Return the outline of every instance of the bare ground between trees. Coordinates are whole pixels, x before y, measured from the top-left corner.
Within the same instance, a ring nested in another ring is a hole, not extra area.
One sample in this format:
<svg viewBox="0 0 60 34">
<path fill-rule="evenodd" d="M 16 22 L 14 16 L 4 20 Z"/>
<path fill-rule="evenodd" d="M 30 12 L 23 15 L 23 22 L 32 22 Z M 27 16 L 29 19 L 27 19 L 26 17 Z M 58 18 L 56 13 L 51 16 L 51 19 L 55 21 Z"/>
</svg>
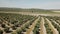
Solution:
<svg viewBox="0 0 60 34">
<path fill-rule="evenodd" d="M 45 18 L 41 17 L 41 23 L 40 28 L 41 26 L 41 30 L 40 34 L 47 34 L 46 31 L 46 29 L 44 25 L 45 21 L 44 23 L 44 19 Z"/>
<path fill-rule="evenodd" d="M 53 34 L 59 34 L 57 30 L 58 29 L 55 29 L 53 25 L 51 23 L 51 21 L 50 21 L 46 18 L 47 21 L 49 26 L 53 32 Z"/>
<path fill-rule="evenodd" d="M 33 34 L 33 30 L 35 26 L 40 17 L 38 17 L 38 19 L 36 19 L 30 27 L 31 28 L 27 30 L 25 34 Z"/>
</svg>

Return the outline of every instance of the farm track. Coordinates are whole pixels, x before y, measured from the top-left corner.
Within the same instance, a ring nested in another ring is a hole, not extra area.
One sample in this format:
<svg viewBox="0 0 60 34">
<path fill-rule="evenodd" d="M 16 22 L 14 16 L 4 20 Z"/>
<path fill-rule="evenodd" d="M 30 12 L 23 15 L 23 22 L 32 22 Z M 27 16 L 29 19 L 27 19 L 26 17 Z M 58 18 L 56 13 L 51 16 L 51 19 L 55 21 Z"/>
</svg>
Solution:
<svg viewBox="0 0 60 34">
<path fill-rule="evenodd" d="M 33 23 L 30 27 L 30 29 L 26 29 L 28 30 L 23 34 L 33 34 L 33 30 L 36 24 L 40 17 L 38 17 Z"/>
<path fill-rule="evenodd" d="M 59 34 L 57 30 L 58 29 L 55 29 L 53 25 L 51 23 L 51 21 L 50 21 L 46 18 L 47 21 L 49 26 L 53 32 L 53 34 Z"/>
<path fill-rule="evenodd" d="M 54 15 L 50 14 L 43 14 L 37 13 L 25 12 L 3 12 L 1 11 L 0 13 L 7 13 L 18 14 L 28 15 L 37 16 L 41 15 L 44 16 L 60 16 L 60 14 L 52 14 Z"/>
<path fill-rule="evenodd" d="M 45 18 L 41 17 L 41 22 L 40 29 L 41 27 L 40 34 L 46 34 L 46 29 L 44 25 L 45 21 L 44 23 L 44 19 Z"/>
</svg>

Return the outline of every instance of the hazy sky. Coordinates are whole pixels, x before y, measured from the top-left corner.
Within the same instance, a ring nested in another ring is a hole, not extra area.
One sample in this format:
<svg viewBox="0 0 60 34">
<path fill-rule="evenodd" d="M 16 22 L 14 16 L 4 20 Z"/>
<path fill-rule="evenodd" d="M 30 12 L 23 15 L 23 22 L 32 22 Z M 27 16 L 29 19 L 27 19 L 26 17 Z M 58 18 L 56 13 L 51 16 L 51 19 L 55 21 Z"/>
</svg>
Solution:
<svg viewBox="0 0 60 34">
<path fill-rule="evenodd" d="M 0 0 L 0 7 L 12 7 L 25 8 L 34 8 L 47 9 L 60 9 L 60 0 Z"/>
</svg>

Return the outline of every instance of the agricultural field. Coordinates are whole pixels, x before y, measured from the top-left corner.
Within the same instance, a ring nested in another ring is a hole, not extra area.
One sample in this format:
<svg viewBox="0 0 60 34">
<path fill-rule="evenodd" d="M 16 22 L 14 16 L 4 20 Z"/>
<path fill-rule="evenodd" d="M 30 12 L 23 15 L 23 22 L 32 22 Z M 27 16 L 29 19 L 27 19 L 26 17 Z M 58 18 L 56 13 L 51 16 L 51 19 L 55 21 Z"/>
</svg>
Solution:
<svg viewBox="0 0 60 34">
<path fill-rule="evenodd" d="M 0 0 L 0 34 L 60 34 L 60 0 Z"/>
<path fill-rule="evenodd" d="M 60 34 L 60 16 L 47 16 L 37 15 L 39 16 L 29 15 L 17 14 L 13 13 L 15 14 L 11 13 L 0 13 L 0 34 Z"/>
</svg>

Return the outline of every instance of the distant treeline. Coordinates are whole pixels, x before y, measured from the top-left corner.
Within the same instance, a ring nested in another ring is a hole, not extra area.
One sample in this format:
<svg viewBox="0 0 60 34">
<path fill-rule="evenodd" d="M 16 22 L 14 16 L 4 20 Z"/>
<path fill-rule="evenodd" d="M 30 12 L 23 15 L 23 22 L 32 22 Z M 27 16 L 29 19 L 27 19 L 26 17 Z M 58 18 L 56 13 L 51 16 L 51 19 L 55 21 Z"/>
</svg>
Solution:
<svg viewBox="0 0 60 34">
<path fill-rule="evenodd" d="M 12 11 L 17 12 L 15 11 L 19 12 L 23 12 L 21 11 L 26 12 L 24 11 L 29 12 L 43 12 L 41 11 L 48 12 L 52 12 L 49 10 L 39 9 L 35 9 L 31 8 L 33 9 L 28 9 L 16 8 L 0 8 L 0 11 Z"/>
</svg>

